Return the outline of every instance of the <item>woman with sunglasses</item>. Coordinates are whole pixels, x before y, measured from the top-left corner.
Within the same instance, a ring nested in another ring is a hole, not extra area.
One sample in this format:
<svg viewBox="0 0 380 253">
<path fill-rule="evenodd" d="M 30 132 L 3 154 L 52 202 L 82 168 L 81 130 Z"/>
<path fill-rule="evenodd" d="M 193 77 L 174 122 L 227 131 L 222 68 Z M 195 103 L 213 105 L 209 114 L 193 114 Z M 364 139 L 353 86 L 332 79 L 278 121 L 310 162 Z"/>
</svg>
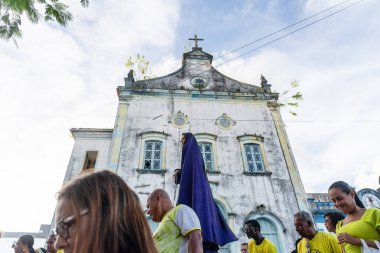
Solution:
<svg viewBox="0 0 380 253">
<path fill-rule="evenodd" d="M 56 230 L 57 236 L 55 247 L 58 249 L 63 249 L 65 253 L 132 253 L 136 252 L 153 253 L 157 253 L 148 223 L 137 196 L 127 185 L 122 178 L 111 172 L 106 170 L 86 175 L 69 182 L 58 194 L 58 202 L 56 214 L 56 220 L 57 226 Z"/>
<path fill-rule="evenodd" d="M 358 197 L 353 187 L 342 181 L 337 181 L 330 186 L 328 193 L 331 200 L 339 210 L 347 215 L 345 218 L 337 223 L 336 230 L 338 240 L 346 253 L 361 253 L 362 244 L 361 239 L 365 240 L 367 245 L 372 248 L 377 248 L 375 241 L 380 241 L 380 210 L 375 208 L 366 209 Z"/>
</svg>

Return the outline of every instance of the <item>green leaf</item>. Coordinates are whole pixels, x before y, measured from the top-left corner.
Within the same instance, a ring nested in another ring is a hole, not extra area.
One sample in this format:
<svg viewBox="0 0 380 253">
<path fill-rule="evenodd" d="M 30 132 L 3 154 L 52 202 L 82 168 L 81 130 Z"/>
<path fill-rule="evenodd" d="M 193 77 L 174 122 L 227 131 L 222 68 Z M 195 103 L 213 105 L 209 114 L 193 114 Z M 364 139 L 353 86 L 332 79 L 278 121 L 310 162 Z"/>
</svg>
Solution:
<svg viewBox="0 0 380 253">
<path fill-rule="evenodd" d="M 299 81 L 295 80 L 291 82 L 291 85 L 294 89 L 295 88 L 299 87 Z"/>
<path fill-rule="evenodd" d="M 298 92 L 291 97 L 294 99 L 299 100 L 303 100 L 302 94 L 299 92 Z"/>
<path fill-rule="evenodd" d="M 298 107 L 298 102 L 288 102 L 287 105 L 295 107 Z"/>
</svg>

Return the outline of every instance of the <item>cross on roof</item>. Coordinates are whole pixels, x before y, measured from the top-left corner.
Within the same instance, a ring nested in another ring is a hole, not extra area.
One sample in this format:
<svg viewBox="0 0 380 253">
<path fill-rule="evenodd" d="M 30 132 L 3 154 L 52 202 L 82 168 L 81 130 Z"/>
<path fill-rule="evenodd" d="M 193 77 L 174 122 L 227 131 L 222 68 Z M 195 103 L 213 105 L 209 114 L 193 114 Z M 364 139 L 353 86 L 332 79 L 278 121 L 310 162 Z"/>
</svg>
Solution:
<svg viewBox="0 0 380 253">
<path fill-rule="evenodd" d="M 202 41 L 205 39 L 198 38 L 196 34 L 195 33 L 194 38 L 189 38 L 189 40 L 191 40 L 195 41 L 195 48 L 198 48 L 198 41 Z"/>
</svg>

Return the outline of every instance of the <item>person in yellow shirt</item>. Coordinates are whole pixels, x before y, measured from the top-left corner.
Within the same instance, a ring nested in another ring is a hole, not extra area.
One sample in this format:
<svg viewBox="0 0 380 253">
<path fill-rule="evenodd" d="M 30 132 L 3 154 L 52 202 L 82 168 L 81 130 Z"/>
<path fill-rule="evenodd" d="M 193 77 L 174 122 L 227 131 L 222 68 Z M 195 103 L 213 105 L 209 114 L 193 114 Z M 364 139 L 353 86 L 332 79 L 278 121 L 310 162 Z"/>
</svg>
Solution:
<svg viewBox="0 0 380 253">
<path fill-rule="evenodd" d="M 315 229 L 313 221 L 309 213 L 301 211 L 294 214 L 294 223 L 296 230 L 303 239 L 297 244 L 297 253 L 342 253 L 341 247 L 338 243 L 337 238 L 333 235 L 329 233 L 318 231 Z"/>
<path fill-rule="evenodd" d="M 249 253 L 277 253 L 277 249 L 275 245 L 269 240 L 261 235 L 260 230 L 261 232 L 261 228 L 259 222 L 255 220 L 249 220 L 247 221 L 246 221 L 244 226 L 245 232 L 248 238 L 252 238 L 254 240 L 250 240 L 248 244 L 248 249 Z"/>
<path fill-rule="evenodd" d="M 328 193 L 331 200 L 339 210 L 347 215 L 344 219 L 338 222 L 336 228 L 337 237 L 339 242 L 344 248 L 346 253 L 361 253 L 363 245 L 361 239 L 371 248 L 378 249 L 375 241 L 380 241 L 380 209 L 376 208 L 370 208 L 366 209 L 361 201 L 358 197 L 353 187 L 343 181 L 336 181 L 329 188 Z"/>
</svg>

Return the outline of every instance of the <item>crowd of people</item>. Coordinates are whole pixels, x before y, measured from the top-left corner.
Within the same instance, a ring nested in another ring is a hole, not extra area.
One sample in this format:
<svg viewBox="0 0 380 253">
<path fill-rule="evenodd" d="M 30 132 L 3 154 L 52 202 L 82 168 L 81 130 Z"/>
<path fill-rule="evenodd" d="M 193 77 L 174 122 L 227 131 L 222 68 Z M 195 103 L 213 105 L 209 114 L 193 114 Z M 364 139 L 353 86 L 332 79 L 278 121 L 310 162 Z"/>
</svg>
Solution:
<svg viewBox="0 0 380 253">
<path fill-rule="evenodd" d="M 361 201 L 358 197 L 353 187 L 342 181 L 334 182 L 329 188 L 328 193 L 329 197 L 340 212 L 329 212 L 324 215 L 326 229 L 330 232 L 325 232 L 316 230 L 312 217 L 308 212 L 301 211 L 294 214 L 294 225 L 296 230 L 300 236 L 295 243 L 296 249 L 291 253 L 309 253 L 318 252 L 341 253 L 361 253 L 363 248 L 367 247 L 380 250 L 380 210 L 376 208 L 370 208 L 366 209 Z M 245 231 L 248 237 L 254 239 L 247 243 L 241 244 L 241 253 L 276 253 L 277 250 L 274 244 L 260 234 L 260 224 L 254 220 L 248 220 L 245 224 Z"/>
<path fill-rule="evenodd" d="M 238 240 L 222 217 L 213 199 L 210 187 L 204 172 L 203 161 L 196 140 L 190 133 L 186 133 L 182 138 L 183 148 L 181 167 L 180 189 L 177 205 L 173 205 L 167 192 L 162 189 L 156 189 L 148 196 L 146 206 L 153 221 L 160 223 L 157 229 L 153 234 L 137 195 L 120 176 L 107 170 L 81 175 L 65 184 L 58 194 L 58 200 L 56 212 L 56 230 L 47 240 L 46 248 L 33 249 L 34 240 L 31 235 L 22 235 L 13 246 L 16 253 L 35 253 L 39 252 L 60 253 L 133 253 L 141 252 L 148 253 L 207 253 L 218 252 L 219 246 Z M 361 253 L 362 247 L 367 246 L 380 251 L 380 221 L 380 208 L 365 208 L 353 188 L 343 181 L 332 183 L 328 190 L 329 197 L 340 212 L 328 213 L 324 217 L 327 230 L 332 233 L 317 231 L 310 213 L 300 211 L 294 214 L 294 226 L 301 238 L 294 238 L 296 249 L 292 252 L 301 253 Z M 244 230 L 250 242 L 241 244 L 241 253 L 276 253 L 277 249 L 274 243 L 261 234 L 261 227 L 259 221 L 250 219 L 245 222 Z"/>
<path fill-rule="evenodd" d="M 31 235 L 22 235 L 13 246 L 16 253 L 25 253 L 44 252 L 55 253 L 59 252 L 70 253 L 141 252 L 153 253 L 190 252 L 207 252 L 202 246 L 202 228 L 196 213 L 189 207 L 185 205 L 173 206 L 168 193 L 161 189 L 157 189 L 150 194 L 147 200 L 148 213 L 154 221 L 161 223 L 153 235 L 137 195 L 125 182 L 120 176 L 106 170 L 98 172 L 81 176 L 65 185 L 59 193 L 56 214 L 56 231 L 47 239 L 46 248 L 33 249 L 34 240 Z M 338 212 L 328 213 L 324 216 L 326 228 L 330 233 L 316 230 L 311 215 L 305 211 L 301 211 L 294 214 L 294 226 L 301 238 L 296 243 L 296 249 L 292 252 L 305 253 L 317 252 L 346 253 L 360 253 L 363 243 L 372 248 L 378 248 L 376 241 L 380 241 L 380 210 L 375 208 L 365 208 L 353 189 L 345 182 L 339 181 L 330 186 L 328 193 L 331 200 L 342 214 Z M 261 234 L 260 222 L 253 220 L 247 220 L 244 225 L 244 230 L 248 238 L 253 239 L 246 243 L 241 244 L 241 253 L 273 253 L 277 252 L 275 244 Z"/>
</svg>

